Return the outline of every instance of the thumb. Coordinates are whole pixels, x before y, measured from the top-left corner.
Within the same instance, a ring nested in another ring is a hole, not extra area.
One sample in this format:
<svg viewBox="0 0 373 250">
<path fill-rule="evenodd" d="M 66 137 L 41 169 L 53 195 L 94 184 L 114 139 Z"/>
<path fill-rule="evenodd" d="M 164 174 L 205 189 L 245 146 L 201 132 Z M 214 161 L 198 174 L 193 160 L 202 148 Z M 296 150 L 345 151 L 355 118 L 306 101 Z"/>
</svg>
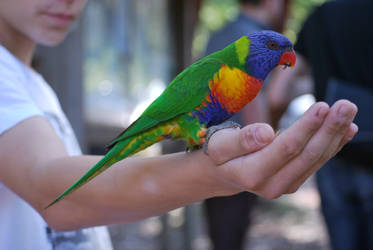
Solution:
<svg viewBox="0 0 373 250">
<path fill-rule="evenodd" d="M 213 134 L 209 141 L 208 150 L 208 154 L 213 161 L 217 164 L 222 164 L 234 158 L 251 153 L 255 152 L 261 149 L 274 140 L 275 134 L 271 126 L 267 124 L 261 123 L 255 123 L 246 126 L 242 129 L 236 128 L 224 129 L 220 130 Z"/>
</svg>

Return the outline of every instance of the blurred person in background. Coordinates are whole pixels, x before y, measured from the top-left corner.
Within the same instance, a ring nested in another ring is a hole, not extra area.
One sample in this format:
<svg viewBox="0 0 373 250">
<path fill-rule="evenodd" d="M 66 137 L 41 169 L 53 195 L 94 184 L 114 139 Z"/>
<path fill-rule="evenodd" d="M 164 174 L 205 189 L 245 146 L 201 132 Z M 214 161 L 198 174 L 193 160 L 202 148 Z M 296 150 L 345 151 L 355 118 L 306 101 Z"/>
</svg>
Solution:
<svg viewBox="0 0 373 250">
<path fill-rule="evenodd" d="M 224 250 L 228 249 L 237 250 L 242 249 L 245 241 L 247 230 L 250 224 L 250 214 L 257 201 L 257 197 L 254 193 L 243 192 L 233 196 L 211 198 L 205 201 L 205 209 L 207 218 L 209 235 L 215 250 Z M 278 32 L 282 32 L 285 22 L 290 0 L 238 0 L 240 12 L 236 19 L 211 35 L 206 49 L 205 56 L 219 50 L 243 36 L 256 31 L 265 30 L 274 30 Z M 268 122 L 268 110 L 265 98 L 265 87 L 253 101 L 246 105 L 244 109 L 234 116 L 232 120 L 242 125 L 250 124 L 258 122 Z"/>
<path fill-rule="evenodd" d="M 317 101 L 326 100 L 329 104 L 338 99 L 345 98 L 356 102 L 360 111 L 355 121 L 360 129 L 359 135 L 339 153 L 327 163 L 325 167 L 318 171 L 316 177 L 321 200 L 321 208 L 330 236 L 331 245 L 333 250 L 373 250 L 373 114 L 372 110 L 373 100 L 373 46 L 373 2 L 368 0 L 335 1 L 326 3 L 315 9 L 305 22 L 299 34 L 295 49 L 297 53 L 297 64 L 291 72 L 277 71 L 268 87 L 269 102 L 275 127 L 281 115 L 293 98 L 291 92 L 294 88 L 295 80 L 302 75 L 311 74 L 314 82 L 314 93 Z"/>
</svg>

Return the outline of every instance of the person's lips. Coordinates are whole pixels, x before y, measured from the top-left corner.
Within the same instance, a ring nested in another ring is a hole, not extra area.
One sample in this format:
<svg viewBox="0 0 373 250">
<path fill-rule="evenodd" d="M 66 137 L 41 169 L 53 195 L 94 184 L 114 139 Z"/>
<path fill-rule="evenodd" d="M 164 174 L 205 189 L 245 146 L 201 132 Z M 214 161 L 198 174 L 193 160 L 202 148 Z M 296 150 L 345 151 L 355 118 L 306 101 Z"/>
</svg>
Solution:
<svg viewBox="0 0 373 250">
<path fill-rule="evenodd" d="M 44 13 L 44 14 L 48 20 L 48 22 L 54 25 L 61 26 L 67 26 L 74 22 L 76 18 L 75 16 L 71 14 L 59 13 Z"/>
</svg>

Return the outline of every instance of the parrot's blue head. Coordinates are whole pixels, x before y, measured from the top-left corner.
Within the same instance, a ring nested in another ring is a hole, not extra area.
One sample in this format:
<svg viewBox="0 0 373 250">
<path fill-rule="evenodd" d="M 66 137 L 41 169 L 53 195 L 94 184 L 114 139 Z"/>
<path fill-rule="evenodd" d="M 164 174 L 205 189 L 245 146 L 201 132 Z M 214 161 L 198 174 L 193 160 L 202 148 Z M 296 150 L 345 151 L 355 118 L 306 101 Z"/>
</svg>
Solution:
<svg viewBox="0 0 373 250">
<path fill-rule="evenodd" d="M 283 35 L 273 31 L 262 31 L 251 33 L 248 37 L 250 41 L 248 57 L 246 59 L 246 67 L 249 74 L 250 75 L 263 80 L 267 77 L 268 73 L 277 65 L 282 65 L 286 68 L 287 67 L 293 67 L 295 63 L 296 59 L 295 53 L 292 44 L 287 37 Z"/>
</svg>

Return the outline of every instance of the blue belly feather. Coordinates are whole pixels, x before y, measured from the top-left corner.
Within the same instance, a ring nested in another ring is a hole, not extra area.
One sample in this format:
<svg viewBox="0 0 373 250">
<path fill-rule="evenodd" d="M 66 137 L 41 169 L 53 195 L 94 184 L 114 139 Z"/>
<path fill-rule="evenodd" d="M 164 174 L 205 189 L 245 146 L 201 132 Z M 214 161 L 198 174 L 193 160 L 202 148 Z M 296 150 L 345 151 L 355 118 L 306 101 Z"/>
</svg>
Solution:
<svg viewBox="0 0 373 250">
<path fill-rule="evenodd" d="M 196 110 L 192 111 L 192 116 L 198 118 L 201 125 L 202 124 L 203 124 L 207 127 L 217 125 L 223 122 L 231 117 L 234 113 L 230 113 L 223 107 L 215 97 L 211 95 L 211 91 L 209 94 L 211 102 L 206 101 L 206 105 L 202 106 L 199 110 Z"/>
</svg>

